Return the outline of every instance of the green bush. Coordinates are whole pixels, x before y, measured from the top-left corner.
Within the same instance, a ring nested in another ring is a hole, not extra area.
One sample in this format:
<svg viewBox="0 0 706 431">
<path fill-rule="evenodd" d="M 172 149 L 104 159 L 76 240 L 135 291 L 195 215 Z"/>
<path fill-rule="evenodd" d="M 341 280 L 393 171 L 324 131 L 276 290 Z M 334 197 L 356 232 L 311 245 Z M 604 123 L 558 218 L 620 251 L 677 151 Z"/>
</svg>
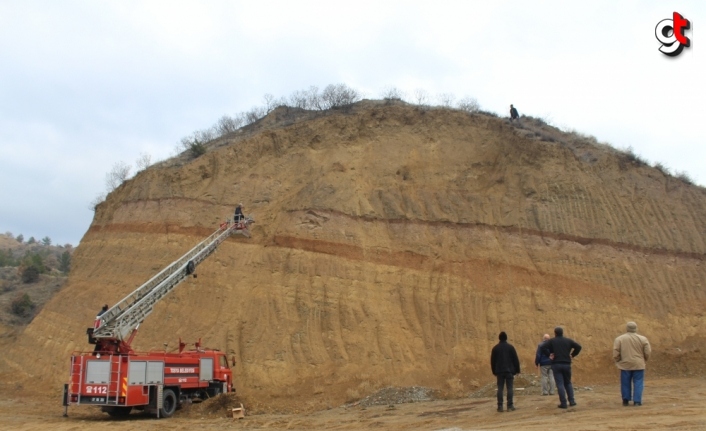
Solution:
<svg viewBox="0 0 706 431">
<path fill-rule="evenodd" d="M 70 271 L 71 261 L 71 256 L 69 252 L 65 251 L 61 254 L 59 264 L 59 269 L 62 273 L 66 274 Z"/>
<path fill-rule="evenodd" d="M 195 141 L 191 143 L 189 149 L 191 153 L 192 157 L 197 158 L 202 155 L 206 153 L 206 149 L 204 145 L 198 141 L 196 139 Z"/>
<path fill-rule="evenodd" d="M 38 281 L 40 272 L 35 266 L 29 266 L 23 269 L 21 277 L 24 283 L 33 283 Z"/>
<path fill-rule="evenodd" d="M 33 283 L 38 281 L 40 273 L 46 272 L 42 257 L 36 253 L 30 253 L 28 252 L 22 259 L 20 266 L 18 269 L 21 274 L 21 278 L 24 283 Z"/>
<path fill-rule="evenodd" d="M 14 266 L 18 266 L 18 261 L 14 257 L 11 251 L 9 250 L 0 250 L 0 267 L 11 266 L 16 267 Z"/>
<path fill-rule="evenodd" d="M 23 317 L 29 317 L 32 313 L 36 306 L 32 301 L 28 294 L 24 293 L 17 296 L 11 303 L 11 309 L 12 313 L 18 316 Z"/>
</svg>

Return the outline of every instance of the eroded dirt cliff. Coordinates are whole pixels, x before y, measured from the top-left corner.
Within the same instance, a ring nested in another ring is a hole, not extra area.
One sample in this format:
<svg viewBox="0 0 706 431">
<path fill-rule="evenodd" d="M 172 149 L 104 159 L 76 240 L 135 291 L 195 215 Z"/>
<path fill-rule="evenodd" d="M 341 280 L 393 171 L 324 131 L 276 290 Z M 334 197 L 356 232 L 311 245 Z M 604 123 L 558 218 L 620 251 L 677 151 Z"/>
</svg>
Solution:
<svg viewBox="0 0 706 431">
<path fill-rule="evenodd" d="M 557 324 L 585 347 L 575 367 L 576 380 L 587 382 L 614 378 L 615 370 L 610 358 L 613 338 L 623 332 L 626 320 L 635 320 L 654 347 L 653 373 L 702 373 L 706 295 L 706 192 L 637 163 L 609 147 L 588 142 L 544 141 L 502 119 L 456 111 L 364 102 L 349 110 L 301 119 L 280 109 L 256 127 L 224 138 L 196 160 L 175 160 L 147 169 L 120 187 L 98 208 L 93 222 L 75 253 L 69 282 L 22 334 L 11 341 L 0 367 L 6 389 L 14 382 L 44 382 L 59 391 L 68 373 L 68 358 L 73 350 L 88 350 L 84 333 L 102 303 L 114 303 L 211 233 L 240 201 L 257 222 L 250 239 L 231 237 L 197 270 L 198 278 L 189 279 L 161 302 L 140 328 L 134 347 L 139 350 L 174 348 L 179 337 L 225 350 L 236 359 L 236 385 L 240 393 L 277 403 L 297 402 L 303 408 L 318 408 L 354 400 L 386 385 L 432 387 L 457 396 L 489 381 L 489 353 L 500 331 L 506 331 L 521 355 L 523 368 L 531 373 L 537 341 Z"/>
</svg>

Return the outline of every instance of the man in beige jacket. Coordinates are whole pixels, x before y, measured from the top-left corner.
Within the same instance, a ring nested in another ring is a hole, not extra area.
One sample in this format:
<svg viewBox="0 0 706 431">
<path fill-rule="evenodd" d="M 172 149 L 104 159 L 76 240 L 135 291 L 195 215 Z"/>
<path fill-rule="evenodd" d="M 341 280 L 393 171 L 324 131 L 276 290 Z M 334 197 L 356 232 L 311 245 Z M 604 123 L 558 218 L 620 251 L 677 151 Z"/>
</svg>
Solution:
<svg viewBox="0 0 706 431">
<path fill-rule="evenodd" d="M 644 386 L 644 374 L 646 363 L 649 358 L 651 351 L 651 347 L 647 338 L 641 335 L 637 334 L 637 326 L 635 322 L 627 322 L 627 332 L 615 339 L 613 349 L 613 358 L 617 366 L 621 371 L 621 393 L 623 402 L 623 406 L 628 406 L 630 400 L 633 400 L 635 406 L 642 406 L 642 394 Z"/>
</svg>

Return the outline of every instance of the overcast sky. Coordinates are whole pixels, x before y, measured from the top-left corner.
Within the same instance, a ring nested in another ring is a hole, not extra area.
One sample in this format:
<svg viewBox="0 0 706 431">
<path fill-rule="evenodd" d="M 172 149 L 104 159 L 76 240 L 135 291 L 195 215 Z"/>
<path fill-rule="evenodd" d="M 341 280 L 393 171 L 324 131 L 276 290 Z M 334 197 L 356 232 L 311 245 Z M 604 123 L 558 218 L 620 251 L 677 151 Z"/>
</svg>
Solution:
<svg viewBox="0 0 706 431">
<path fill-rule="evenodd" d="M 222 115 L 233 115 L 264 104 L 263 95 L 289 96 L 293 91 L 343 82 L 369 98 L 379 98 L 386 87 L 398 87 L 412 100 L 415 90 L 475 97 L 483 109 L 506 116 L 510 102 L 523 114 L 542 117 L 557 127 L 576 130 L 619 148 L 631 148 L 650 163 L 660 162 L 674 171 L 685 172 L 698 184 L 706 185 L 706 110 L 702 109 L 706 86 L 706 34 L 698 31 L 706 19 L 706 1 L 593 1 L 579 2 L 477 1 L 176 1 L 60 1 L 0 0 L 0 231 L 77 245 L 92 221 L 91 201 L 106 190 L 105 176 L 118 161 L 133 165 L 143 152 L 156 161 L 170 157 L 180 139 L 194 131 L 212 126 Z M 660 53 L 654 26 L 677 11 L 691 21 L 691 46 L 673 59 Z"/>
</svg>

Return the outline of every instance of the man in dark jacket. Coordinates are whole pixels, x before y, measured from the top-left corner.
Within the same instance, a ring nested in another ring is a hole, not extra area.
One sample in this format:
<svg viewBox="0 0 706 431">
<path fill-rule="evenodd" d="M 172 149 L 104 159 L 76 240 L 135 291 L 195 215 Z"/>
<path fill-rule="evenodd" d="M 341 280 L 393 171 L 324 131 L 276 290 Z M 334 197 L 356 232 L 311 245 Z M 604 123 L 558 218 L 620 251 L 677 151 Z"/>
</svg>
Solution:
<svg viewBox="0 0 706 431">
<path fill-rule="evenodd" d="M 581 345 L 569 338 L 563 337 L 563 328 L 557 327 L 554 329 L 555 337 L 545 342 L 545 347 L 546 351 L 552 360 L 552 369 L 556 383 L 560 400 L 559 408 L 567 409 L 567 395 L 570 407 L 576 405 L 573 388 L 571 381 L 571 364 L 572 358 L 578 355 L 581 350 Z"/>
<path fill-rule="evenodd" d="M 503 412 L 503 388 L 507 385 L 507 411 L 515 411 L 513 400 L 513 387 L 514 375 L 520 374 L 520 365 L 518 356 L 514 347 L 507 342 L 507 335 L 504 331 L 499 334 L 499 343 L 493 347 L 491 354 L 491 368 L 493 373 L 497 378 L 497 390 L 498 412 Z"/>
<path fill-rule="evenodd" d="M 544 345 L 550 338 L 549 334 L 544 334 L 542 342 L 538 344 L 535 359 L 535 366 L 539 368 L 541 377 L 542 395 L 554 395 L 556 387 L 553 372 L 551 366 L 552 362 L 547 353 L 544 347 Z"/>
<path fill-rule="evenodd" d="M 510 107 L 510 121 L 519 120 L 519 114 L 516 108 L 511 104 Z"/>
</svg>

